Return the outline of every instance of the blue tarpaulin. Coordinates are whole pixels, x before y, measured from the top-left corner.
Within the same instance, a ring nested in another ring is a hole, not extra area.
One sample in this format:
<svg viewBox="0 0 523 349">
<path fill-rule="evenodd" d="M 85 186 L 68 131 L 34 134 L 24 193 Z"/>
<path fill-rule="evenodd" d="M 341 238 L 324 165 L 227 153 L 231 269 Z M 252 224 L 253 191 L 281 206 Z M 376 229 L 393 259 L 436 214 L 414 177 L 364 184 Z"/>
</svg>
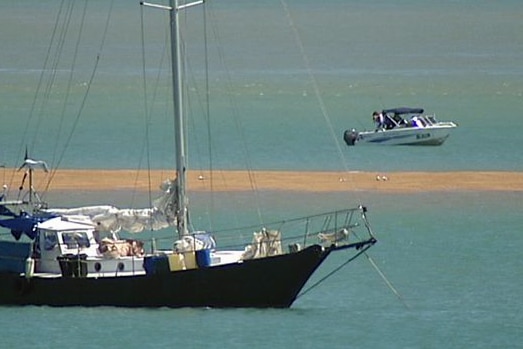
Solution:
<svg viewBox="0 0 523 349">
<path fill-rule="evenodd" d="M 0 220 L 0 226 L 4 227 L 11 230 L 11 233 L 16 240 L 18 240 L 21 238 L 22 234 L 26 234 L 29 238 L 34 239 L 36 236 L 36 225 L 49 219 L 55 216 L 32 216 L 26 213 L 24 213 L 19 216 L 12 218 L 4 219 Z"/>
</svg>

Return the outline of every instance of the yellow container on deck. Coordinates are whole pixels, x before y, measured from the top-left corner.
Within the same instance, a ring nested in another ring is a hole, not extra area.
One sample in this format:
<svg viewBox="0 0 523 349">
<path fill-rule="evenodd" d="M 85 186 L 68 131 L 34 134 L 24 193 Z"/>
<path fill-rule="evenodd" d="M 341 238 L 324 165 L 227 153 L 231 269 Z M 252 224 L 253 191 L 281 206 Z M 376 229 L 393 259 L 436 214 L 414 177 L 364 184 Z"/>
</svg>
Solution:
<svg viewBox="0 0 523 349">
<path fill-rule="evenodd" d="M 196 257 L 195 252 L 193 251 L 189 252 L 185 252 L 183 253 L 185 264 L 186 269 L 193 269 L 197 268 Z"/>
<path fill-rule="evenodd" d="M 174 253 L 168 256 L 169 266 L 170 271 L 175 271 L 182 270 L 186 269 L 184 254 Z"/>
</svg>

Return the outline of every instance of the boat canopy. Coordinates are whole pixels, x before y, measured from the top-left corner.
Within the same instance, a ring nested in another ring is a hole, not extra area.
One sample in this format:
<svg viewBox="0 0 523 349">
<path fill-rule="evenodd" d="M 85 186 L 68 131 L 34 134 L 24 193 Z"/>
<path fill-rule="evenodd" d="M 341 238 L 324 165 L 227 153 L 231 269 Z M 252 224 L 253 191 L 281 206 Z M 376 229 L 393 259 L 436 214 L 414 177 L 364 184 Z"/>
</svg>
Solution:
<svg viewBox="0 0 523 349">
<path fill-rule="evenodd" d="M 398 115 L 407 114 L 421 114 L 425 111 L 423 110 L 425 109 L 419 108 L 399 107 L 401 108 L 396 108 L 384 110 L 381 112 L 384 114 L 394 114 Z"/>
</svg>

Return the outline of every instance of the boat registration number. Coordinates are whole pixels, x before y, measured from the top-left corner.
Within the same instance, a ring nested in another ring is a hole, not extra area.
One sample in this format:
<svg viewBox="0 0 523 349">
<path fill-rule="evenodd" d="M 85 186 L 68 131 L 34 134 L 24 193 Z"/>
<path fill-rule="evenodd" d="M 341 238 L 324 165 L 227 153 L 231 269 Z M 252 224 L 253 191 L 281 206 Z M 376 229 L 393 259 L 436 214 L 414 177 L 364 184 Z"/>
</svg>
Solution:
<svg viewBox="0 0 523 349">
<path fill-rule="evenodd" d="M 430 133 L 422 133 L 424 134 L 420 134 L 416 135 L 416 139 L 423 139 L 430 138 Z"/>
</svg>

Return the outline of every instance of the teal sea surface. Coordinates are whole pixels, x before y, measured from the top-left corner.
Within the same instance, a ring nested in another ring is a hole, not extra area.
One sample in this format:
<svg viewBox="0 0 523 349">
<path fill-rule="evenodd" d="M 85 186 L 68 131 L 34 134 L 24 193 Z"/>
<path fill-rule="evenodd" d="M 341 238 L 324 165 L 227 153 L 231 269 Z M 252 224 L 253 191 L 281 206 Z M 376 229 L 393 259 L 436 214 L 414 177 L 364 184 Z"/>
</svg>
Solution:
<svg viewBox="0 0 523 349">
<path fill-rule="evenodd" d="M 190 166 L 197 169 L 211 166 L 218 169 L 366 171 L 523 171 L 523 20 L 523 2 L 514 0 L 488 1 L 417 1 L 303 0 L 272 1 L 208 0 L 209 13 L 193 7 L 183 15 L 185 67 L 188 72 L 189 142 Z M 312 193 L 258 192 L 258 202 L 269 219 L 297 216 L 362 203 L 368 206 L 371 223 L 379 241 L 367 257 L 360 258 L 297 300 L 291 309 L 174 309 L 0 307 L 2 347 L 37 348 L 137 348 L 142 347 L 251 348 L 518 348 L 523 341 L 522 192 L 433 192 L 409 194 L 389 194 L 358 192 Z M 173 168 L 173 146 L 168 134 L 172 132 L 166 22 L 169 16 L 161 11 L 141 8 L 138 1 L 118 0 L 61 1 L 57 0 L 28 1 L 4 0 L 0 4 L 0 164 L 10 169 L 20 166 L 26 148 L 33 158 L 47 161 L 51 168 Z M 421 107 L 442 119 L 460 124 L 442 147 L 347 147 L 341 138 L 346 128 L 372 129 L 372 111 L 401 106 Z M 51 184 L 47 199 L 58 205 L 113 204 L 125 207 L 135 199 L 132 192 L 54 193 Z M 247 204 L 246 193 L 219 193 L 212 201 L 224 212 L 232 208 L 240 217 L 256 216 L 256 206 Z M 194 221 L 206 225 L 208 199 L 197 192 L 192 200 Z M 310 285 L 347 260 L 344 254 L 336 254 L 312 278 Z M 19 184 L 20 174 L 0 168 L 2 181 L 15 189 Z M 228 218 L 223 213 L 215 224 L 220 227 Z M 208 35 L 203 36 L 204 16 Z"/>
<path fill-rule="evenodd" d="M 192 168 L 207 167 L 208 149 L 211 144 L 217 168 L 244 168 L 247 155 L 252 169 L 369 170 L 523 170 L 523 159 L 521 129 L 523 122 L 522 36 L 521 3 L 505 0 L 500 2 L 480 1 L 402 1 L 398 3 L 353 1 L 289 1 L 285 10 L 280 2 L 209 1 L 207 61 L 203 59 L 205 53 L 201 11 L 196 7 L 184 14 L 188 35 L 185 45 L 191 113 L 190 136 L 194 140 L 189 147 Z M 40 1 L 36 4 L 7 0 L 2 3 L 1 106 L 2 124 L 0 162 L 13 167 L 17 166 L 27 146 L 33 158 L 45 159 L 53 168 L 137 168 L 144 160 L 144 145 L 148 143 L 150 167 L 172 168 L 172 144 L 165 142 L 172 123 L 167 110 L 170 98 L 166 44 L 165 13 L 143 8 L 132 1 L 89 1 L 70 10 L 57 1 Z M 395 149 L 368 148 L 354 149 L 341 145 L 344 129 L 372 129 L 372 111 L 399 106 L 422 107 L 442 120 L 452 120 L 460 125 L 442 147 Z M 212 144 L 207 140 L 205 93 L 205 66 L 208 66 Z M 70 22 L 64 31 L 66 9 L 72 12 Z M 347 161 L 346 166 L 341 166 L 340 150 Z M 142 16 L 145 45 L 142 50 Z"/>
</svg>

